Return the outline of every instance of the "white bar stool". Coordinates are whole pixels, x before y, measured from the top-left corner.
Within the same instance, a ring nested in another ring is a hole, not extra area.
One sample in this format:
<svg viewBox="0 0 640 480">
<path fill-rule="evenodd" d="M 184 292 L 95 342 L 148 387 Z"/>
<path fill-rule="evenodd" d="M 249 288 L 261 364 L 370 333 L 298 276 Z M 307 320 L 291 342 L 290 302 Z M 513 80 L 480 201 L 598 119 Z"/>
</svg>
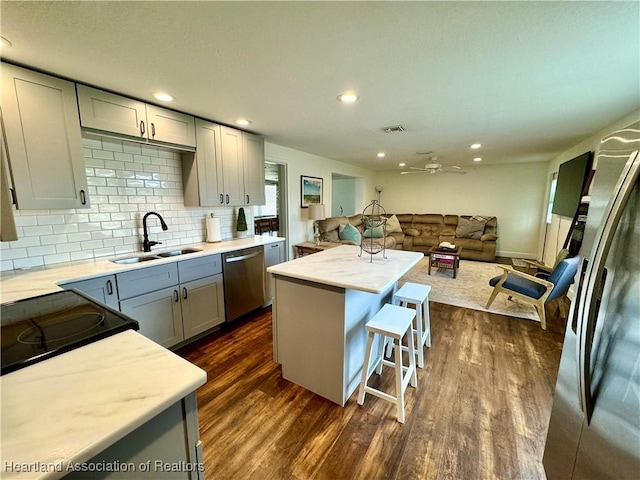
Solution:
<svg viewBox="0 0 640 480">
<path fill-rule="evenodd" d="M 397 418 L 400 423 L 404 423 L 404 394 L 409 383 L 416 388 L 417 380 L 412 330 L 412 324 L 415 317 L 415 310 L 389 304 L 385 304 L 377 314 L 364 326 L 368 332 L 368 338 L 362 374 L 362 379 L 359 387 L 358 404 L 363 405 L 366 392 L 396 404 Z M 367 386 L 367 381 L 374 371 L 381 375 L 383 365 L 395 367 L 396 384 L 395 389 L 396 397 L 371 387 Z M 395 345 L 395 363 L 384 358 L 385 337 L 391 339 L 391 343 Z M 405 334 L 408 340 L 409 366 L 405 368 L 402 363 L 402 338 Z M 375 335 L 381 336 L 376 360 L 369 368 Z"/>
<path fill-rule="evenodd" d="M 416 314 L 413 332 L 416 337 L 415 348 L 415 352 L 417 356 L 418 367 L 424 368 L 424 353 L 423 346 L 431 347 L 430 320 L 428 298 L 431 287 L 428 285 L 407 282 L 397 291 L 393 294 L 393 303 L 407 308 L 410 303 L 416 306 Z M 391 345 L 388 345 L 386 353 L 389 357 L 391 353 Z"/>
</svg>

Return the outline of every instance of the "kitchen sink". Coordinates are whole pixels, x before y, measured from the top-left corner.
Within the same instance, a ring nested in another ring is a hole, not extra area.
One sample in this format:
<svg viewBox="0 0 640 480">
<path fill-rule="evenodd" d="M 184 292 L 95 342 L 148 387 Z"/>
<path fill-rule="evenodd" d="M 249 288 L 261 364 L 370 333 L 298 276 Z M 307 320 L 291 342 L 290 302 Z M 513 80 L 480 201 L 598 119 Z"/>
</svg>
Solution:
<svg viewBox="0 0 640 480">
<path fill-rule="evenodd" d="M 150 256 L 143 256 L 129 257 L 118 259 L 110 260 L 114 263 L 119 264 L 132 264 L 144 262 L 154 260 L 160 259 L 160 256 L 154 256 L 148 255 Z"/>
<path fill-rule="evenodd" d="M 188 248 L 184 249 L 181 249 L 158 253 L 156 255 L 159 257 L 170 257 L 187 254 L 192 253 L 196 253 L 201 251 L 203 251 L 199 249 Z"/>
</svg>

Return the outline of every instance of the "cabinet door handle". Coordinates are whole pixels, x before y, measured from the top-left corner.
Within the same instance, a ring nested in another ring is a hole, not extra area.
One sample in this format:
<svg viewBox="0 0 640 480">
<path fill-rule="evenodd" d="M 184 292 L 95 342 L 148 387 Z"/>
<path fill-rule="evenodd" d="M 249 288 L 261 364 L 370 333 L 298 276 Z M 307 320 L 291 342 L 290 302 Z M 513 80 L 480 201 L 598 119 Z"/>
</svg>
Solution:
<svg viewBox="0 0 640 480">
<path fill-rule="evenodd" d="M 220 204 L 223 204 L 224 202 L 223 194 L 221 192 L 220 197 Z"/>
<path fill-rule="evenodd" d="M 144 121 L 141 120 L 140 123 L 140 132 L 141 136 L 144 136 L 145 132 L 145 126 Z"/>
<path fill-rule="evenodd" d="M 250 199 L 249 195 L 246 195 L 246 203 L 248 204 L 250 203 Z"/>
<path fill-rule="evenodd" d="M 226 204 L 229 204 L 230 201 L 229 196 L 230 195 L 226 194 Z"/>
<path fill-rule="evenodd" d="M 86 195 L 84 190 L 82 188 L 79 193 L 80 199 L 82 205 L 86 205 Z"/>
<path fill-rule="evenodd" d="M 186 287 L 183 287 L 183 298 L 186 300 L 188 297 L 188 293 Z"/>
<path fill-rule="evenodd" d="M 16 195 L 15 190 L 14 188 L 10 188 L 9 191 L 10 191 L 11 199 L 11 204 L 16 205 Z"/>
<path fill-rule="evenodd" d="M 174 290 L 174 300 L 175 302 L 179 302 L 180 298 L 179 297 L 178 289 Z"/>
<path fill-rule="evenodd" d="M 151 132 L 152 138 L 155 138 L 155 127 L 154 123 L 151 123 Z"/>
<path fill-rule="evenodd" d="M 107 288 L 107 291 L 108 295 L 112 295 L 113 293 L 113 285 L 111 281 L 112 280 L 108 280 L 106 284 Z"/>
</svg>

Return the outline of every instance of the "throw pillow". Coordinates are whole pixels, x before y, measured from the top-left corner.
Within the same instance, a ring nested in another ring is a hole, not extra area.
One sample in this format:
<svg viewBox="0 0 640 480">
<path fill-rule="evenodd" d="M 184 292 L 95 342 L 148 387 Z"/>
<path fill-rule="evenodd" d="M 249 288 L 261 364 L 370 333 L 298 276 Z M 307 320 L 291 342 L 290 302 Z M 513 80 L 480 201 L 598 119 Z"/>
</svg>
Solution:
<svg viewBox="0 0 640 480">
<path fill-rule="evenodd" d="M 483 241 L 494 241 L 498 239 L 497 235 L 493 234 L 485 234 L 481 236 L 480 240 Z"/>
<path fill-rule="evenodd" d="M 387 234 L 394 233 L 402 233 L 402 229 L 399 221 L 395 214 L 389 218 L 387 219 L 386 226 L 386 230 Z"/>
<path fill-rule="evenodd" d="M 357 228 L 350 224 L 342 224 L 339 226 L 339 230 L 338 234 L 340 239 L 345 241 L 349 241 L 353 242 L 358 245 L 361 243 L 361 235 Z"/>
<path fill-rule="evenodd" d="M 384 230 L 382 225 L 374 227 L 366 228 L 364 231 L 363 236 L 366 238 L 382 238 L 384 235 Z"/>
<path fill-rule="evenodd" d="M 406 235 L 413 236 L 419 236 L 420 234 L 419 230 L 415 229 L 408 229 L 404 232 Z"/>
<path fill-rule="evenodd" d="M 458 220 L 458 225 L 456 229 L 456 237 L 461 238 L 469 238 L 479 240 L 483 234 L 486 222 L 472 221 L 460 217 Z"/>
</svg>

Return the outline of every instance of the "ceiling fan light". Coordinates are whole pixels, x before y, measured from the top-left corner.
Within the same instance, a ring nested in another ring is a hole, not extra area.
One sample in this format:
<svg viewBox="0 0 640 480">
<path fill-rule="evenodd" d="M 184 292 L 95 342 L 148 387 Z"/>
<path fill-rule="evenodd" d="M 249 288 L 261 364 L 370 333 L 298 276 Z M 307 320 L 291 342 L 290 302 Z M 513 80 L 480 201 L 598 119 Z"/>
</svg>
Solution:
<svg viewBox="0 0 640 480">
<path fill-rule="evenodd" d="M 470 145 L 470 148 L 473 149 L 477 149 L 481 148 L 482 145 L 479 143 L 474 143 Z"/>
</svg>

